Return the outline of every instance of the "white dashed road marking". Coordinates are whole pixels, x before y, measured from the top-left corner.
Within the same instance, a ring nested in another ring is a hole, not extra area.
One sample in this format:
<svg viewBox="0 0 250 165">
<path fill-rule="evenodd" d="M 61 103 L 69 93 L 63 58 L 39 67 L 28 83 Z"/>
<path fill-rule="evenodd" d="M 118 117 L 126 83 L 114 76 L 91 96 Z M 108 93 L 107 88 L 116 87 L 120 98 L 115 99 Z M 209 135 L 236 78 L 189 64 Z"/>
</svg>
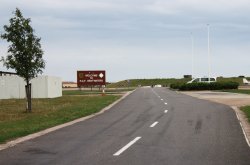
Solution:
<svg viewBox="0 0 250 165">
<path fill-rule="evenodd" d="M 140 139 L 142 138 L 140 137 L 136 137 L 135 139 L 131 141 L 126 145 L 114 154 L 112 155 L 115 156 L 119 156 L 121 154 L 130 147 L 134 144 Z M 150 124 L 150 128 L 152 128 L 156 126 L 159 122 L 157 121 L 155 122 L 151 125 Z M 161 99 L 162 102 L 164 100 L 162 99 L 161 98 L 152 88 L 153 93 L 158 97 Z M 165 110 L 164 113 L 167 113 L 168 111 L 169 110 Z M 167 105 L 166 101 L 164 104 Z"/>
<path fill-rule="evenodd" d="M 159 122 L 157 122 L 157 121 L 153 123 L 150 127 L 152 128 L 156 126 Z"/>
<path fill-rule="evenodd" d="M 140 137 L 136 137 L 135 139 L 130 142 L 118 151 L 114 154 L 112 155 L 115 156 L 119 156 L 121 154 L 135 143 L 140 139 L 142 138 Z"/>
</svg>

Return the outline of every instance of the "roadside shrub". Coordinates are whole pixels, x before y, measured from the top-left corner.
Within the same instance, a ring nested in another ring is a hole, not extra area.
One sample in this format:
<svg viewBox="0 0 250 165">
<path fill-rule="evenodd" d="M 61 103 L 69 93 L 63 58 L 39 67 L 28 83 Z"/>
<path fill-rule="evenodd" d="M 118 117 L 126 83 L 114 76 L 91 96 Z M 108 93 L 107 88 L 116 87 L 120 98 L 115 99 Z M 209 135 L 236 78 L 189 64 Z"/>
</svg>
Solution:
<svg viewBox="0 0 250 165">
<path fill-rule="evenodd" d="M 181 89 L 179 88 L 185 84 L 182 83 L 172 83 L 174 84 L 170 84 L 170 88 L 173 89 Z"/>
<path fill-rule="evenodd" d="M 238 89 L 239 83 L 235 82 L 215 82 L 211 83 L 198 83 L 182 84 L 172 84 L 169 86 L 173 89 L 178 89 L 183 91 L 192 90 L 216 90 L 233 89 Z"/>
<path fill-rule="evenodd" d="M 207 83 L 192 83 L 188 84 L 184 84 L 181 86 L 180 86 L 179 90 L 184 90 L 182 91 L 191 90 L 208 90 L 209 88 L 209 84 Z"/>
<path fill-rule="evenodd" d="M 238 89 L 239 83 L 237 82 L 225 82 L 220 84 L 223 86 L 220 88 L 225 89 Z"/>
</svg>

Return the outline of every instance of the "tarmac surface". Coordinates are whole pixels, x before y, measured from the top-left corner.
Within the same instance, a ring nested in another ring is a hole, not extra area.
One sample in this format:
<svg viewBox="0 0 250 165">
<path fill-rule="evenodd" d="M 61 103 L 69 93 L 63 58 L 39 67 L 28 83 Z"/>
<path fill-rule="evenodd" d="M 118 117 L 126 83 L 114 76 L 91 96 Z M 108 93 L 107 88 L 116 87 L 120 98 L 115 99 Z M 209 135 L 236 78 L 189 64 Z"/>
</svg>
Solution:
<svg viewBox="0 0 250 165">
<path fill-rule="evenodd" d="M 17 164 L 22 165 L 34 164 L 39 165 L 59 164 L 66 165 L 71 164 L 78 165 L 175 165 L 183 164 L 188 165 L 249 165 L 250 159 L 250 149 L 246 141 L 240 125 L 234 111 L 228 106 L 192 97 L 163 88 L 139 88 L 134 92 L 120 102 L 104 113 L 95 117 L 55 131 L 37 138 L 21 143 L 13 147 L 0 151 L 0 164 L 9 165 Z"/>
<path fill-rule="evenodd" d="M 204 91 L 190 91 L 188 92 L 183 92 L 181 93 L 186 94 L 197 98 L 211 101 L 227 105 L 232 107 L 232 108 L 235 112 L 240 124 L 242 128 L 249 146 L 250 146 L 250 124 L 247 117 L 245 116 L 244 112 L 240 110 L 240 107 L 250 105 L 250 95 L 244 94 L 232 93 L 228 92 L 224 92 Z M 245 86 L 246 89 L 250 88 L 248 87 L 250 86 Z"/>
<path fill-rule="evenodd" d="M 244 94 L 233 93 L 227 92 L 222 92 L 204 91 L 189 91 L 187 92 L 181 92 L 181 93 L 189 95 L 197 98 L 202 99 L 208 100 L 220 103 L 231 106 L 235 106 L 239 107 L 243 106 L 250 105 L 250 95 Z"/>
</svg>

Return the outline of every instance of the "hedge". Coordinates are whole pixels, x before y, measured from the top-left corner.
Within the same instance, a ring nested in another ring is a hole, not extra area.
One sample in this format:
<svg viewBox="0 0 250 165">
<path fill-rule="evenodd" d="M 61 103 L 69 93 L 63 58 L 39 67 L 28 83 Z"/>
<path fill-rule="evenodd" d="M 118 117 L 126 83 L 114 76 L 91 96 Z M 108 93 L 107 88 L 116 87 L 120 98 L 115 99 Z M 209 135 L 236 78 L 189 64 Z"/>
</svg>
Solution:
<svg viewBox="0 0 250 165">
<path fill-rule="evenodd" d="M 214 82 L 212 83 L 197 83 L 181 84 L 172 84 L 171 83 L 170 88 L 174 89 L 178 89 L 183 91 L 192 90 L 216 90 L 233 89 L 238 89 L 239 83 L 235 82 Z"/>
<path fill-rule="evenodd" d="M 172 83 L 174 84 L 170 84 L 170 88 L 175 89 L 181 89 L 179 88 L 185 84 L 183 83 Z"/>
</svg>

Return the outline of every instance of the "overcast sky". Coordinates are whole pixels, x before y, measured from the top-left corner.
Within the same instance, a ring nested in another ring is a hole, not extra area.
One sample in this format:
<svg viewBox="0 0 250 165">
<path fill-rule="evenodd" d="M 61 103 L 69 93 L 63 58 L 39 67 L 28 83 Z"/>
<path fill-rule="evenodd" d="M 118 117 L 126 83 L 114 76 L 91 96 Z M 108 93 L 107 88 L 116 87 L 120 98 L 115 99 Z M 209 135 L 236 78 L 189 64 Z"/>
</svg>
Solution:
<svg viewBox="0 0 250 165">
<path fill-rule="evenodd" d="M 0 0 L 0 32 L 3 33 L 3 26 L 9 23 L 9 19 L 13 16 L 13 12 L 17 6 L 26 18 L 31 18 L 33 27 L 37 36 L 42 38 L 41 42 L 46 62 L 46 68 L 43 74 L 62 77 L 63 81 L 76 81 L 76 70 L 106 70 L 107 78 L 108 81 L 116 81 L 135 78 L 167 78 L 174 77 L 179 78 L 186 74 L 192 74 L 192 54 L 191 33 L 193 33 L 194 41 L 194 76 L 204 76 L 208 75 L 207 31 L 207 24 L 210 24 L 211 68 L 211 75 L 216 76 L 237 76 L 241 75 L 250 76 L 250 0 L 136 0 L 19 0 Z M 8 44 L 6 41 L 0 40 L 0 56 L 6 56 Z M 0 63 L 0 70 L 6 70 Z"/>
</svg>

